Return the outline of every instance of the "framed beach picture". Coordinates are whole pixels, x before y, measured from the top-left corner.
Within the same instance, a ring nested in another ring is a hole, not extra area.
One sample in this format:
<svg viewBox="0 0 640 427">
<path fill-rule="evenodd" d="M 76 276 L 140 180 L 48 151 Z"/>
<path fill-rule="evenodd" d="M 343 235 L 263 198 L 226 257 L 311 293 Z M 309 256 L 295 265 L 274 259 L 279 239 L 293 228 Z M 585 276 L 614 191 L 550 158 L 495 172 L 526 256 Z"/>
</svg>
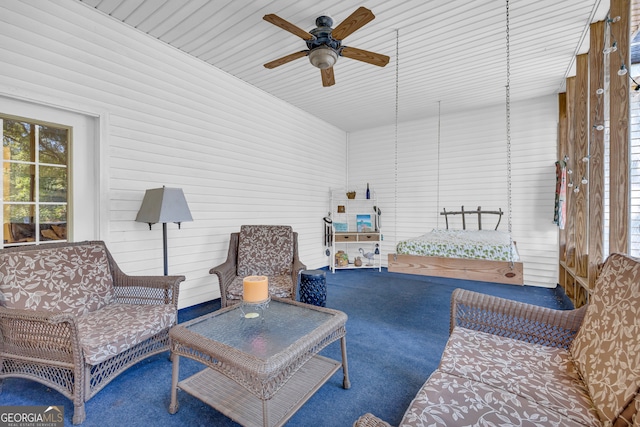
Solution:
<svg viewBox="0 0 640 427">
<path fill-rule="evenodd" d="M 356 222 L 357 232 L 371 232 L 375 231 L 372 225 L 372 214 L 356 214 Z"/>
<path fill-rule="evenodd" d="M 348 224 L 346 223 L 333 222 L 333 225 L 336 232 L 347 232 L 348 230 Z"/>
</svg>

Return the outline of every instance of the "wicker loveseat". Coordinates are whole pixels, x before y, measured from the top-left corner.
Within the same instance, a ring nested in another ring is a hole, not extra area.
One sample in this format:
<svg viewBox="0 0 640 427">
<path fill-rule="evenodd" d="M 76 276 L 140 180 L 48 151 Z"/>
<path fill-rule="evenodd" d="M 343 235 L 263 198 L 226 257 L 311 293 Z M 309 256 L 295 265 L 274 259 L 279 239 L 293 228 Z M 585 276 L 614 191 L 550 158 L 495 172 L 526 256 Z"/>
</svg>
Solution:
<svg viewBox="0 0 640 427">
<path fill-rule="evenodd" d="M 400 422 L 401 426 L 464 426 L 481 425 L 548 426 L 639 426 L 640 420 L 640 261 L 621 254 L 612 254 L 608 258 L 596 283 L 589 305 L 576 310 L 560 311 L 543 308 L 458 289 L 452 296 L 451 334 L 438 368 L 420 389 Z M 390 426 L 370 413 L 359 418 L 354 426 Z"/>
<path fill-rule="evenodd" d="M 14 247 L 0 250 L 0 379 L 16 377 L 34 380 L 53 388 L 72 400 L 74 405 L 73 424 L 79 424 L 85 420 L 85 403 L 119 374 L 142 359 L 169 349 L 168 329 L 176 324 L 179 283 L 184 280 L 184 276 L 128 276 L 120 270 L 102 241 Z"/>
<path fill-rule="evenodd" d="M 220 289 L 222 308 L 242 301 L 243 285 L 243 277 L 253 275 L 268 276 L 269 286 L 269 294 L 277 297 L 295 299 L 297 289 L 299 273 L 307 267 L 299 260 L 298 247 L 298 233 L 294 232 L 290 226 L 278 225 L 242 225 L 239 233 L 231 233 L 227 258 L 224 263 L 210 269 L 210 273 L 217 276 Z"/>
</svg>

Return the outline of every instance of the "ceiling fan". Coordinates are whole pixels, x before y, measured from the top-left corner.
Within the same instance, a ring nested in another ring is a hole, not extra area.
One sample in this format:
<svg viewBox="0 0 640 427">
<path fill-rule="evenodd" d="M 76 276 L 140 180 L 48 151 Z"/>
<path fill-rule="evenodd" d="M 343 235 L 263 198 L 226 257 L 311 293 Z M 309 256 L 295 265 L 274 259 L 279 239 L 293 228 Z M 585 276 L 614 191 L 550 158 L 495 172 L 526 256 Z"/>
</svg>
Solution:
<svg viewBox="0 0 640 427">
<path fill-rule="evenodd" d="M 308 55 L 311 64 L 320 69 L 323 87 L 332 86 L 335 82 L 333 67 L 340 55 L 352 59 L 383 67 L 390 61 L 388 56 L 364 50 L 342 45 L 343 39 L 374 19 L 374 15 L 368 8 L 360 7 L 335 28 L 331 28 L 334 20 L 327 16 L 321 16 L 316 19 L 316 28 L 308 32 L 274 14 L 265 15 L 263 19 L 305 40 L 308 49 L 293 53 L 265 64 L 264 67 L 271 69 Z"/>
</svg>

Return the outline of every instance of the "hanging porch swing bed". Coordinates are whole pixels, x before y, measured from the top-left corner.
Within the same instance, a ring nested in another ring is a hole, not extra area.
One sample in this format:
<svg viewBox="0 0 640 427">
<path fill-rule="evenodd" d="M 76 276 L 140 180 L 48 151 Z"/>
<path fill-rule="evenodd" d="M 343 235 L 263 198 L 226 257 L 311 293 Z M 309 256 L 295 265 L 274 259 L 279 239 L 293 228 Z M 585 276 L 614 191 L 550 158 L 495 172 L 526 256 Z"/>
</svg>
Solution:
<svg viewBox="0 0 640 427">
<path fill-rule="evenodd" d="M 505 89 L 506 100 L 507 196 L 508 203 L 507 216 L 507 233 L 497 230 L 503 213 L 501 209 L 497 211 L 483 211 L 480 206 L 476 211 L 465 211 L 463 206 L 459 212 L 445 210 L 440 214 L 445 216 L 446 230 L 436 230 L 418 238 L 400 242 L 396 246 L 396 253 L 388 254 L 388 271 L 392 272 L 519 285 L 524 285 L 523 264 L 520 260 L 515 243 L 512 239 L 511 190 L 511 134 L 510 59 L 509 1 L 506 1 L 506 59 L 507 79 Z M 396 30 L 395 145 L 395 177 L 396 211 L 397 213 L 398 175 L 399 71 L 399 31 Z M 482 230 L 482 218 L 483 214 L 498 214 L 498 220 L 494 230 Z M 439 205 L 440 147 L 440 101 L 438 101 L 437 153 L 438 173 L 438 207 Z M 462 215 L 462 230 L 449 230 L 449 215 Z M 477 215 L 478 231 L 466 230 L 466 215 Z"/>
<path fill-rule="evenodd" d="M 483 211 L 480 207 L 473 211 L 465 211 L 463 206 L 461 211 L 448 211 L 444 209 L 441 215 L 445 215 L 447 228 L 434 230 L 418 237 L 399 242 L 396 247 L 396 253 L 388 255 L 388 271 L 392 272 L 490 282 L 523 285 L 523 265 L 520 260 L 515 242 L 511 240 L 509 234 L 498 230 L 499 220 L 493 230 L 482 230 L 482 214 L 493 214 L 502 215 L 502 211 Z M 448 215 L 462 215 L 463 230 L 450 230 Z M 478 230 L 467 230 L 465 216 L 471 214 L 478 216 Z"/>
</svg>

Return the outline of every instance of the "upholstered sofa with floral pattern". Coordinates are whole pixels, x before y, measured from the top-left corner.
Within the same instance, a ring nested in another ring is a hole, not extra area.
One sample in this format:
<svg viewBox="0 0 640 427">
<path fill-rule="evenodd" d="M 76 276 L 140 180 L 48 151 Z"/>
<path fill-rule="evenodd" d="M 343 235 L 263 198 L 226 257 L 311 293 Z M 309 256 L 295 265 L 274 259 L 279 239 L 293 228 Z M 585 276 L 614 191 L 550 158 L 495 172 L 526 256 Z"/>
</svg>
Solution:
<svg viewBox="0 0 640 427">
<path fill-rule="evenodd" d="M 298 274 L 307 267 L 300 261 L 298 251 L 298 235 L 290 226 L 278 225 L 242 225 L 239 232 L 231 233 L 227 258 L 224 263 L 212 268 L 209 273 L 217 276 L 220 290 L 222 307 L 240 302 L 243 294 L 243 280 L 245 276 L 256 275 L 267 276 L 268 280 L 269 294 L 277 297 L 295 299 L 298 282 Z"/>
<path fill-rule="evenodd" d="M 79 424 L 85 420 L 84 404 L 119 374 L 142 359 L 169 349 L 169 328 L 176 324 L 179 284 L 184 280 L 184 276 L 128 276 L 120 270 L 103 242 L 59 243 L 13 247 L 0 250 L 0 379 L 15 377 L 38 381 L 58 391 L 74 402 L 73 424 Z"/>
<path fill-rule="evenodd" d="M 451 333 L 438 368 L 419 390 L 399 424 L 404 426 L 640 426 L 640 260 L 620 254 L 613 254 L 608 257 L 597 280 L 588 305 L 577 310 L 557 311 L 458 289 L 452 296 Z M 390 426 L 369 412 L 358 419 L 354 426 Z"/>
</svg>

